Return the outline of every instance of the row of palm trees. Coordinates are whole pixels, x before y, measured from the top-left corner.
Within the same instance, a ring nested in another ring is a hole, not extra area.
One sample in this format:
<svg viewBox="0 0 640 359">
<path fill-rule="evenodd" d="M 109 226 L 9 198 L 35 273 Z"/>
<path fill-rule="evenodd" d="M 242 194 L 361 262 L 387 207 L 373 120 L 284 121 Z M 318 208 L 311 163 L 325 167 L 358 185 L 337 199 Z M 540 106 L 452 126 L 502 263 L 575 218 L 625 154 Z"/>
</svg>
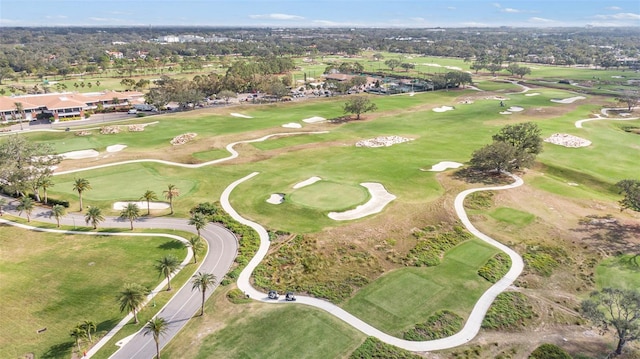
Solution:
<svg viewBox="0 0 640 359">
<path fill-rule="evenodd" d="M 134 324 L 139 324 L 137 313 L 142 309 L 149 291 L 146 287 L 135 283 L 128 283 L 119 294 L 118 299 L 121 312 L 127 311 L 134 314 Z M 168 331 L 170 323 L 164 317 L 156 316 L 148 321 L 143 328 L 145 335 L 151 334 L 156 344 L 157 359 L 160 359 L 160 354 L 159 343 L 160 337 Z M 199 272 L 192 276 L 192 290 L 199 290 L 202 295 L 202 300 L 200 316 L 204 316 L 204 308 L 206 292 L 215 286 L 217 278 L 211 273 L 207 273 Z M 156 267 L 159 271 L 167 276 L 168 286 L 167 290 L 171 290 L 168 273 L 170 274 L 174 270 L 168 271 L 174 264 L 176 269 L 179 264 L 176 257 L 166 256 L 157 262 Z"/>
</svg>

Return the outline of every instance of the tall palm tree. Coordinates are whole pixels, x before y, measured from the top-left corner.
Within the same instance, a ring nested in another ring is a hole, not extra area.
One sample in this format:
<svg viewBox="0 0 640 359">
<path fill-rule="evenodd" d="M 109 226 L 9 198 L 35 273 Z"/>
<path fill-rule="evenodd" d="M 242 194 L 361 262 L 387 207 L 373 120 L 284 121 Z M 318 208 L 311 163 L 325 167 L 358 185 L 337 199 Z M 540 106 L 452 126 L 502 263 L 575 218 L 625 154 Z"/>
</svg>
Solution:
<svg viewBox="0 0 640 359">
<path fill-rule="evenodd" d="M 188 241 L 189 241 L 188 246 L 192 248 L 194 259 L 194 263 L 197 263 L 197 254 L 201 252 L 205 248 L 205 244 L 201 237 L 197 236 L 193 236 L 191 237 L 190 237 Z"/>
<path fill-rule="evenodd" d="M 53 206 L 49 215 L 49 218 L 54 217 L 56 218 L 58 229 L 60 226 L 60 218 L 64 216 L 66 214 L 66 210 L 64 206 L 57 204 Z"/>
<path fill-rule="evenodd" d="M 133 221 L 140 217 L 139 208 L 137 204 L 133 203 L 128 203 L 126 207 L 122 209 L 121 213 L 120 214 L 120 218 L 124 219 L 128 219 L 130 222 L 130 227 L 132 231 L 133 229 Z"/>
<path fill-rule="evenodd" d="M 124 289 L 120 292 L 118 297 L 118 301 L 120 305 L 120 311 L 123 312 L 126 310 L 128 312 L 132 312 L 134 316 L 134 324 L 138 324 L 139 322 L 137 315 L 138 312 L 141 308 L 146 299 L 146 295 L 148 291 L 147 288 L 135 283 L 131 283 L 125 285 Z"/>
<path fill-rule="evenodd" d="M 21 197 L 19 205 L 15 208 L 20 211 L 19 214 L 22 214 L 23 210 L 25 212 L 27 217 L 27 221 L 30 222 L 30 218 L 31 214 L 35 207 L 35 204 L 33 200 L 29 197 Z"/>
<path fill-rule="evenodd" d="M 157 196 L 155 192 L 151 190 L 147 190 L 144 194 L 140 199 L 141 200 L 145 200 L 147 203 L 147 207 L 148 211 L 147 215 L 150 215 L 150 201 L 157 200 Z"/>
<path fill-rule="evenodd" d="M 201 235 L 200 230 L 206 226 L 208 222 L 207 217 L 203 214 L 199 212 L 195 212 L 189 220 L 189 225 L 194 225 L 197 231 L 198 237 L 202 236 Z"/>
<path fill-rule="evenodd" d="M 146 324 L 144 328 L 144 335 L 152 334 L 154 340 L 156 345 L 156 359 L 160 359 L 160 354 L 159 341 L 160 337 L 168 332 L 168 327 L 169 323 L 163 318 L 158 316 L 154 318 L 149 320 Z"/>
<path fill-rule="evenodd" d="M 206 290 L 211 288 L 215 286 L 216 278 L 212 273 L 205 273 L 199 272 L 192 276 L 192 290 L 197 289 L 202 292 L 202 298 L 201 311 L 200 316 L 204 315 L 204 310 L 205 296 Z"/>
<path fill-rule="evenodd" d="M 23 130 L 23 126 L 22 123 L 24 116 L 24 108 L 22 103 L 20 102 L 16 102 L 14 103 L 16 110 L 16 112 L 20 115 L 20 119 L 19 121 L 20 125 L 20 129 Z"/>
<path fill-rule="evenodd" d="M 91 189 L 91 187 L 90 183 L 87 179 L 83 178 L 75 178 L 74 181 L 73 190 L 78 192 L 79 196 L 80 208 L 80 213 L 83 210 L 82 193 L 86 191 Z"/>
<path fill-rule="evenodd" d="M 173 255 L 167 255 L 159 260 L 158 259 L 155 267 L 161 275 L 164 275 L 167 280 L 168 287 L 167 291 L 171 291 L 170 275 L 179 267 L 180 263 L 179 259 Z"/>
<path fill-rule="evenodd" d="M 86 320 L 82 323 L 81 323 L 79 327 L 84 330 L 90 342 L 92 342 L 92 338 L 91 333 L 96 331 L 97 327 L 95 322 L 88 320 Z"/>
<path fill-rule="evenodd" d="M 79 352 L 81 351 L 80 344 L 80 340 L 86 336 L 86 332 L 79 326 L 81 325 L 78 325 L 70 331 L 70 336 L 74 339 L 77 346 Z"/>
<path fill-rule="evenodd" d="M 47 190 L 52 187 L 54 186 L 54 184 L 51 177 L 50 176 L 46 176 L 46 177 L 41 178 L 38 184 L 43 190 L 44 200 L 44 204 L 48 204 L 48 199 Z"/>
<path fill-rule="evenodd" d="M 169 200 L 170 204 L 170 210 L 171 210 L 170 214 L 174 214 L 173 205 L 173 200 L 174 198 L 179 196 L 179 190 L 175 185 L 171 184 L 169 184 L 167 190 L 163 191 L 164 196 Z"/>
<path fill-rule="evenodd" d="M 85 221 L 88 225 L 90 222 L 93 226 L 93 229 L 97 229 L 98 224 L 103 221 L 105 220 L 105 218 L 102 214 L 102 212 L 100 208 L 96 207 L 89 207 L 89 208 L 85 216 Z"/>
</svg>

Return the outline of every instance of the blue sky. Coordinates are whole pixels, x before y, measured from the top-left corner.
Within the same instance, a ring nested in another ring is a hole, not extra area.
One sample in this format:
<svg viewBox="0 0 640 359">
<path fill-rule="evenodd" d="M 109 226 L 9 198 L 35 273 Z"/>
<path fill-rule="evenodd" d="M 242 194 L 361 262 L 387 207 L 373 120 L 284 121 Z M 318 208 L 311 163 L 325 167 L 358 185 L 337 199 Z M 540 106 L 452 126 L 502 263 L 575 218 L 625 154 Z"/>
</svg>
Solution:
<svg viewBox="0 0 640 359">
<path fill-rule="evenodd" d="M 0 26 L 156 26 L 165 25 L 190 26 L 325 27 L 482 27 L 505 26 L 524 27 L 593 26 L 640 26 L 640 0 L 507 0 L 501 1 L 467 0 L 277 0 L 66 0 L 2 0 L 0 4 Z"/>
</svg>

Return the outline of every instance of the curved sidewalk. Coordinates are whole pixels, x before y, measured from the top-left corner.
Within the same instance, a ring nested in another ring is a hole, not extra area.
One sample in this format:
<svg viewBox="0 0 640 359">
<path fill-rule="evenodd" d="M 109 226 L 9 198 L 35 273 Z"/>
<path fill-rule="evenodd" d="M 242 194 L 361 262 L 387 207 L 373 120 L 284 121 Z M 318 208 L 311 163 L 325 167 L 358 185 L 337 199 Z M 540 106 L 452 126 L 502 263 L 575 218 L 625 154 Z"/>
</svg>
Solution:
<svg viewBox="0 0 640 359">
<path fill-rule="evenodd" d="M 238 287 L 252 298 L 266 303 L 289 304 L 295 303 L 309 305 L 324 310 L 340 319 L 369 336 L 373 336 L 386 343 L 411 351 L 431 351 L 452 348 L 466 343 L 473 339 L 479 331 L 485 315 L 496 296 L 504 291 L 517 279 L 524 267 L 523 260 L 515 251 L 477 230 L 471 223 L 464 209 L 463 203 L 466 196 L 474 192 L 502 190 L 514 188 L 522 185 L 524 180 L 514 175 L 509 175 L 514 179 L 514 183 L 508 185 L 471 189 L 462 192 L 456 196 L 454 204 L 456 212 L 464 226 L 473 234 L 480 239 L 496 247 L 509 255 L 512 262 L 512 266 L 506 275 L 486 291 L 476 303 L 462 330 L 452 336 L 435 340 L 418 342 L 401 339 L 394 337 L 375 328 L 337 306 L 325 300 L 304 296 L 297 296 L 297 302 L 287 302 L 283 300 L 269 300 L 266 294 L 254 289 L 249 282 L 251 274 L 267 253 L 270 245 L 268 233 L 265 228 L 255 222 L 243 218 L 234 210 L 229 201 L 230 194 L 236 187 L 256 176 L 260 172 L 254 172 L 229 185 L 222 193 L 220 201 L 222 206 L 235 220 L 256 230 L 260 238 L 260 245 L 256 254 L 239 276 L 237 283 Z"/>
</svg>

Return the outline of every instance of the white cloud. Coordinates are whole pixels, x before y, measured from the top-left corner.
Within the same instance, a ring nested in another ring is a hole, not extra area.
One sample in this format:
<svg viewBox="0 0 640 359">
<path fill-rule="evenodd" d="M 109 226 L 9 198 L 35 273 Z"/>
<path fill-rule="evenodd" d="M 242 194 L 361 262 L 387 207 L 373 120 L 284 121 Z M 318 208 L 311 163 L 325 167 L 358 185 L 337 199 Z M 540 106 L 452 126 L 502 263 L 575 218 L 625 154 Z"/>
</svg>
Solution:
<svg viewBox="0 0 640 359">
<path fill-rule="evenodd" d="M 509 8 L 505 8 L 501 10 L 502 12 L 511 13 L 520 13 L 521 11 L 517 9 Z"/>
<path fill-rule="evenodd" d="M 453 6 L 448 6 L 447 9 L 450 10 L 456 10 L 457 8 Z"/>
<path fill-rule="evenodd" d="M 606 15 L 597 15 L 592 18 L 598 19 L 609 20 L 640 20 L 640 14 L 630 13 L 616 13 L 618 14 Z"/>
<path fill-rule="evenodd" d="M 548 23 L 555 22 L 554 20 L 543 18 L 537 17 L 533 17 L 529 19 L 530 22 L 539 23 Z"/>
<path fill-rule="evenodd" d="M 89 17 L 88 20 L 95 22 L 120 22 L 124 21 L 122 19 L 114 18 L 107 18 L 93 17 Z"/>
<path fill-rule="evenodd" d="M 623 9 L 617 6 L 611 6 L 609 7 L 604 8 L 607 10 L 618 11 Z"/>
<path fill-rule="evenodd" d="M 501 8 L 501 4 L 497 3 L 493 3 L 492 5 L 497 8 Z"/>
<path fill-rule="evenodd" d="M 425 20 L 424 18 L 420 17 L 413 17 L 409 18 L 409 19 L 415 22 L 424 22 Z"/>
<path fill-rule="evenodd" d="M 249 15 L 250 18 L 255 19 L 259 19 L 280 20 L 286 20 L 284 21 L 293 20 L 303 20 L 304 18 L 305 17 L 295 15 L 276 13 L 272 13 L 274 14 L 267 14 Z"/>
<path fill-rule="evenodd" d="M 49 15 L 44 17 L 47 19 L 67 19 L 68 17 L 64 15 Z"/>
</svg>

